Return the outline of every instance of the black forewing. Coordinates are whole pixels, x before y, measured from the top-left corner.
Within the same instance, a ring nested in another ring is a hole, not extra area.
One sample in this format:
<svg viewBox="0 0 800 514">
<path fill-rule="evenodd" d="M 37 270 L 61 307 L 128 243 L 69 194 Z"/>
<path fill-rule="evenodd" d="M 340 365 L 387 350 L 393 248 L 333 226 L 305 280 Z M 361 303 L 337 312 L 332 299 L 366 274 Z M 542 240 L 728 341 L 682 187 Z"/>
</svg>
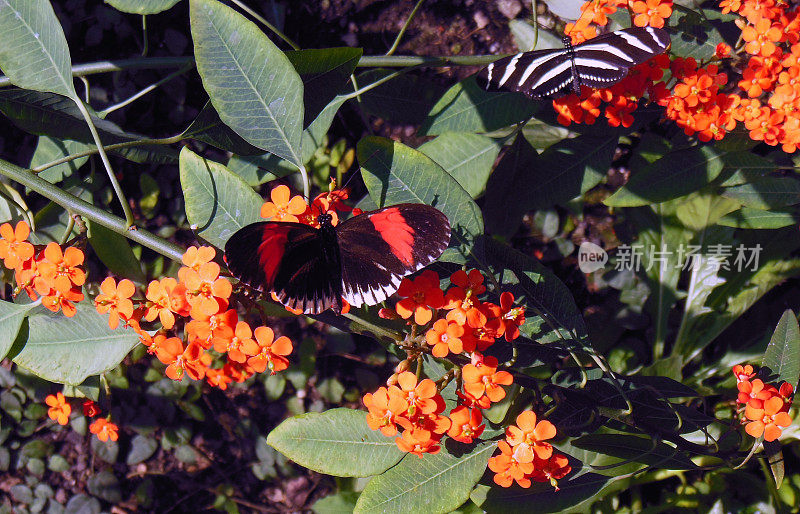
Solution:
<svg viewBox="0 0 800 514">
<path fill-rule="evenodd" d="M 666 51 L 670 43 L 669 35 L 666 30 L 650 27 L 634 27 L 600 35 L 584 43 L 574 46 L 574 63 L 581 84 L 593 87 L 609 87 L 626 76 L 630 68 Z M 573 83 L 572 60 L 567 49 L 556 50 L 542 50 L 518 54 L 498 60 L 479 72 L 476 79 L 488 89 L 498 89 L 521 92 L 531 97 L 557 96 Z"/>
<path fill-rule="evenodd" d="M 346 220 L 336 227 L 336 231 L 341 259 L 342 283 L 342 295 L 352 306 L 374 305 L 384 300 L 397 291 L 402 278 L 434 262 L 448 246 L 450 238 L 450 225 L 446 216 L 435 208 L 422 204 L 400 204 L 365 213 Z M 412 237 L 409 246 L 393 241 L 393 235 L 403 232 L 410 233 Z M 385 217 L 394 211 L 400 216 Z M 377 226 L 374 221 L 383 219 Z"/>
<path fill-rule="evenodd" d="M 319 313 L 337 303 L 342 294 L 337 262 L 329 262 L 320 230 L 300 223 L 266 221 L 252 224 L 237 231 L 228 241 L 225 248 L 225 259 L 232 274 L 251 288 L 264 292 L 274 292 L 282 304 L 307 313 Z"/>
</svg>

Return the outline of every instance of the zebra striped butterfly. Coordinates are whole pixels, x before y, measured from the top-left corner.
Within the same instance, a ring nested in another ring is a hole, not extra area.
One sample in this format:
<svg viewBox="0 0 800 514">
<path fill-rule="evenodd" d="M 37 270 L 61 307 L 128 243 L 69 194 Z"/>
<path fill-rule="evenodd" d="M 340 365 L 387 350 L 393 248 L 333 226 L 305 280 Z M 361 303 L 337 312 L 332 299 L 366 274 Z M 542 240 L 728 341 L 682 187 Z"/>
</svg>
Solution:
<svg viewBox="0 0 800 514">
<path fill-rule="evenodd" d="M 562 39 L 566 48 L 539 50 L 521 53 L 498 60 L 477 73 L 478 82 L 488 90 L 504 90 L 523 93 L 531 98 L 552 97 L 562 96 L 570 92 L 567 88 L 571 86 L 571 92 L 579 94 L 581 84 L 595 88 L 608 87 L 621 80 L 627 75 L 630 68 L 666 51 L 670 44 L 670 37 L 666 30 L 647 26 L 629 28 L 600 35 L 583 43 L 573 46 L 567 36 Z"/>
</svg>

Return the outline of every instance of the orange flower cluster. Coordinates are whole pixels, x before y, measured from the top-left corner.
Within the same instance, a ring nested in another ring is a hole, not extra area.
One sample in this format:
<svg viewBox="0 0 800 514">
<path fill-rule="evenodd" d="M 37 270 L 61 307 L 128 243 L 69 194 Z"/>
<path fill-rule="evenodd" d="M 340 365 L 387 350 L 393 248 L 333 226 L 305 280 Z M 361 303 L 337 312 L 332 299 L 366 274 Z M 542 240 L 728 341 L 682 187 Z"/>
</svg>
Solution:
<svg viewBox="0 0 800 514">
<path fill-rule="evenodd" d="M 48 416 L 54 421 L 61 425 L 67 425 L 72 409 L 63 393 L 59 392 L 54 395 L 49 395 L 45 398 L 45 402 L 48 407 Z M 118 438 L 118 426 L 105 418 L 97 418 L 90 426 L 90 432 L 97 435 L 98 439 L 104 442 L 110 439 L 115 442 Z M 99 416 L 100 411 L 96 403 L 91 400 L 86 400 L 83 404 L 83 410 L 84 416 L 91 417 Z"/>
<path fill-rule="evenodd" d="M 655 98 L 663 85 L 660 81 L 664 74 L 664 70 L 669 68 L 669 57 L 662 53 L 646 62 L 632 68 L 624 79 L 609 88 L 595 89 L 582 87 L 580 95 L 570 94 L 552 101 L 559 123 L 566 126 L 575 123 L 593 124 L 601 114 L 601 105 L 605 103 L 603 114 L 608 120 L 609 125 L 629 127 L 633 122 L 632 112 L 637 108 L 639 99 L 647 93 L 651 98 Z M 618 7 L 630 8 L 635 25 L 641 27 L 646 26 L 663 27 L 665 19 L 672 15 L 672 0 L 639 0 L 632 2 L 624 0 L 591 0 L 583 4 L 581 17 L 574 23 L 567 24 L 565 34 L 570 36 L 574 45 L 583 42 L 597 36 L 597 26 L 605 26 L 608 22 L 608 15 L 615 13 Z"/>
<path fill-rule="evenodd" d="M 787 427 L 791 424 L 792 420 L 788 413 L 792 403 L 793 391 L 792 385 L 787 382 L 782 383 L 778 389 L 773 384 L 766 384 L 760 379 L 754 378 L 756 374 L 750 364 L 744 366 L 740 365 L 733 366 L 733 372 L 736 377 L 738 390 L 737 403 L 745 405 L 741 420 L 745 427 L 745 431 L 754 438 L 764 437 L 764 440 L 770 442 L 776 440 L 782 433 L 782 427 Z"/>
<path fill-rule="evenodd" d="M 362 210 L 352 208 L 344 203 L 350 194 L 345 190 L 335 190 L 335 180 L 331 178 L 330 192 L 318 194 L 309 206 L 301 195 L 291 196 L 291 190 L 285 185 L 277 185 L 270 193 L 271 201 L 266 202 L 262 205 L 260 213 L 261 217 L 274 221 L 297 222 L 319 228 L 318 216 L 323 213 L 328 213 L 333 217 L 331 222 L 334 226 L 338 224 L 339 218 L 337 212 L 350 212 L 354 215 L 360 214 Z M 349 304 L 342 298 L 343 313 L 349 312 Z M 286 307 L 286 310 L 295 314 L 302 314 L 301 310 Z M 272 299 L 278 303 L 278 297 L 272 292 Z"/>
<path fill-rule="evenodd" d="M 32 300 L 36 300 L 41 296 L 41 304 L 55 313 L 61 310 L 68 317 L 74 316 L 76 312 L 75 304 L 84 298 L 81 288 L 86 278 L 84 270 L 80 268 L 84 261 L 84 254 L 80 249 L 73 247 L 62 248 L 59 244 L 53 242 L 44 247 L 35 246 L 27 241 L 30 234 L 30 228 L 26 222 L 20 220 L 13 229 L 9 223 L 0 224 L 0 256 L 7 268 L 14 270 L 17 284 L 15 295 L 24 290 Z"/>
<path fill-rule="evenodd" d="M 180 380 L 185 374 L 194 380 L 206 380 L 210 385 L 224 389 L 233 381 L 242 382 L 252 375 L 268 370 L 273 374 L 288 367 L 287 357 L 293 350 L 291 341 L 286 336 L 275 339 L 273 330 L 263 326 L 252 329 L 247 322 L 239 319 L 237 311 L 230 308 L 229 301 L 232 291 L 231 283 L 220 275 L 220 266 L 214 261 L 217 252 L 211 247 L 189 247 L 182 257 L 183 266 L 178 270 L 178 280 L 168 277 L 150 282 L 142 300 L 131 298 L 137 293 L 134 284 L 125 278 L 118 283 L 110 277 L 101 282 L 100 293 L 94 300 L 99 313 L 109 313 L 109 327 L 116 328 L 120 320 L 137 331 L 143 344 L 166 366 L 166 375 L 173 380 Z M 162 328 L 153 336 L 141 328 L 141 322 L 155 322 L 157 319 Z M 213 367 L 212 350 L 228 360 L 220 369 Z M 176 336 L 180 327 L 186 337 Z"/>
<path fill-rule="evenodd" d="M 522 488 L 529 488 L 532 482 L 550 482 L 554 488 L 558 490 L 557 480 L 567 475 L 571 470 L 567 457 L 561 454 L 554 453 L 552 445 L 546 441 L 556 436 L 556 427 L 546 419 L 538 421 L 535 412 L 527 410 L 517 416 L 515 425 L 507 427 L 505 440 L 498 442 L 499 454 L 489 459 L 488 467 L 495 473 L 494 482 L 503 487 L 510 487 L 515 480 Z"/>
<path fill-rule="evenodd" d="M 478 270 L 459 270 L 450 277 L 451 287 L 446 292 L 441 289 L 439 275 L 427 269 L 414 279 L 404 279 L 398 290 L 399 299 L 393 310 L 383 308 L 379 314 L 385 318 L 401 318 L 426 329 L 423 350 L 440 359 L 452 354 L 469 356 L 470 362 L 460 368 L 461 388 L 457 391 L 458 403 L 447 416 L 442 415 L 445 405 L 435 383 L 427 378 L 417 384 L 417 376 L 405 370 L 411 361 L 403 361 L 387 386 L 364 396 L 364 405 L 368 408 L 367 421 L 371 428 L 391 437 L 398 433 L 398 426 L 405 430 L 396 441 L 399 449 L 419 455 L 439 452 L 441 437 L 445 434 L 459 442 L 470 443 L 481 435 L 484 429 L 482 410 L 507 396 L 504 387 L 513 383 L 513 376 L 506 371 L 499 370 L 497 358 L 482 355 L 499 337 L 511 341 L 519 336 L 519 326 L 525 322 L 524 308 L 514 306 L 513 294 L 502 292 L 499 305 L 480 300 L 479 296 L 485 292 L 484 277 Z"/>
</svg>

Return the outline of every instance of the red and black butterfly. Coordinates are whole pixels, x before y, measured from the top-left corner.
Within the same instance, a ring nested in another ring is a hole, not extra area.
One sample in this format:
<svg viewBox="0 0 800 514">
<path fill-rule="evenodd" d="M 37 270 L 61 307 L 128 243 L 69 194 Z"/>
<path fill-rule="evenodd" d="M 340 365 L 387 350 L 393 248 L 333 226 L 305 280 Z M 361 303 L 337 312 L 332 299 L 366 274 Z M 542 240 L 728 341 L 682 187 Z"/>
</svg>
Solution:
<svg viewBox="0 0 800 514">
<path fill-rule="evenodd" d="M 333 226 L 331 214 L 323 213 L 318 217 L 319 229 L 301 223 L 268 221 L 251 224 L 234 233 L 225 245 L 225 259 L 232 274 L 246 285 L 262 292 L 272 291 L 285 306 L 315 315 L 329 308 L 340 314 L 343 298 L 353 307 L 379 304 L 398 290 L 402 278 L 434 262 L 448 246 L 451 232 L 449 221 L 443 213 L 431 206 L 407 203 L 363 213 Z"/>
</svg>

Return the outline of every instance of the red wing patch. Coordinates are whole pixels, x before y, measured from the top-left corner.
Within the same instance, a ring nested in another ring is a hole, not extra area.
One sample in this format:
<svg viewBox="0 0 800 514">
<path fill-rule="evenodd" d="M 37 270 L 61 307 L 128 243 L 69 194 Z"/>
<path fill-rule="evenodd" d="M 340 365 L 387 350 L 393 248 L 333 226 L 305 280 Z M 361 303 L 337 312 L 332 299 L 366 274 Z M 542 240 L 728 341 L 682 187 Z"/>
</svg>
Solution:
<svg viewBox="0 0 800 514">
<path fill-rule="evenodd" d="M 257 249 L 259 261 L 263 271 L 267 284 L 273 284 L 284 253 L 290 227 L 282 227 L 278 225 L 268 224 L 264 226 L 262 240 Z"/>
<path fill-rule="evenodd" d="M 408 224 L 398 208 L 388 208 L 369 216 L 371 222 L 380 235 L 383 240 L 389 245 L 392 252 L 401 262 L 407 266 L 411 266 L 414 261 L 413 255 L 414 229 Z"/>
</svg>

